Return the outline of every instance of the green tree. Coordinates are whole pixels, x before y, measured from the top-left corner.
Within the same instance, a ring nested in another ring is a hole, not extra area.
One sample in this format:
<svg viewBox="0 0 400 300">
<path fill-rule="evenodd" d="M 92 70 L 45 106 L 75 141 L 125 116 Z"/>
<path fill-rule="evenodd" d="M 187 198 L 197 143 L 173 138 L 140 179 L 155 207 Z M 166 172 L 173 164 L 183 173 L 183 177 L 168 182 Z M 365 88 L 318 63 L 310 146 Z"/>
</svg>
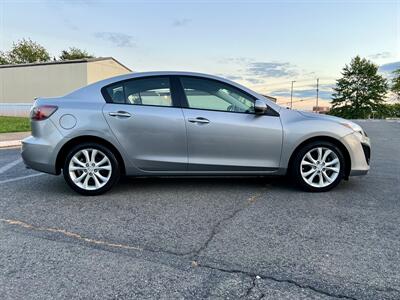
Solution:
<svg viewBox="0 0 400 300">
<path fill-rule="evenodd" d="M 10 51 L 0 54 L 0 64 L 17 64 L 28 63 L 41 62 L 45 62 L 50 60 L 50 55 L 44 47 L 37 43 L 29 39 L 23 39 L 15 43 L 14 42 Z"/>
<path fill-rule="evenodd" d="M 0 65 L 9 64 L 6 54 L 7 53 L 1 52 L 0 53 Z"/>
<path fill-rule="evenodd" d="M 378 111 L 375 112 L 377 113 L 374 113 L 374 118 L 382 119 L 383 118 L 400 118 L 400 103 L 396 103 L 394 104 L 386 104 Z"/>
<path fill-rule="evenodd" d="M 340 116 L 346 118 L 367 118 L 375 111 L 381 111 L 384 107 L 384 98 L 388 89 L 387 80 L 377 73 L 378 66 L 366 59 L 357 56 L 351 60 L 350 64 L 344 67 L 342 73 L 342 77 L 336 81 L 336 86 L 334 89 L 332 104 L 332 108 L 329 114 Z"/>
<path fill-rule="evenodd" d="M 395 76 L 394 77 L 392 80 L 392 84 L 391 91 L 396 94 L 397 97 L 400 97 L 400 69 L 398 69 L 393 72 Z"/>
<path fill-rule="evenodd" d="M 86 51 L 75 47 L 71 47 L 67 50 L 63 50 L 60 56 L 59 57 L 60 60 L 69 60 L 78 59 L 89 58 L 93 58 L 94 56 L 90 54 Z"/>
</svg>

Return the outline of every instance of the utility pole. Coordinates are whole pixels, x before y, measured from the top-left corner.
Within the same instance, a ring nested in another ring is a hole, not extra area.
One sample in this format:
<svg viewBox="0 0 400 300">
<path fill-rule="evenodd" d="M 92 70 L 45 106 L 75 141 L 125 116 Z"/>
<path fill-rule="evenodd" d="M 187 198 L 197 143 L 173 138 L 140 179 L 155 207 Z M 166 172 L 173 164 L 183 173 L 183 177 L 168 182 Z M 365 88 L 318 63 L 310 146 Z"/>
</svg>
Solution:
<svg viewBox="0 0 400 300">
<path fill-rule="evenodd" d="M 317 91 L 316 98 L 316 113 L 319 113 L 318 103 L 319 99 L 319 78 L 317 78 L 317 82 L 316 93 Z"/>
<path fill-rule="evenodd" d="M 293 98 L 293 86 L 294 82 L 297 82 L 295 81 L 291 81 L 291 98 L 290 107 L 292 110 Z"/>
</svg>

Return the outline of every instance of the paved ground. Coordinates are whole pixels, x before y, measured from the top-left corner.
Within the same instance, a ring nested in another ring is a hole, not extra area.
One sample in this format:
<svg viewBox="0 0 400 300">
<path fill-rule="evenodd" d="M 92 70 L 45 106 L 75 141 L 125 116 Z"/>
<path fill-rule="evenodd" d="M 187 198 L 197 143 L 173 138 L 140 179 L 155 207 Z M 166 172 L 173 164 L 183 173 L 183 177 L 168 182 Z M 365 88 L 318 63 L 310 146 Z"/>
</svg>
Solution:
<svg viewBox="0 0 400 300">
<path fill-rule="evenodd" d="M 352 178 L 329 193 L 319 194 L 303 193 L 293 188 L 290 183 L 280 179 L 233 178 L 205 179 L 126 179 L 109 193 L 100 197 L 81 197 L 70 190 L 61 177 L 41 175 L 23 168 L 18 149 L 0 150 L 0 292 L 2 299 L 90 298 L 107 299 L 157 298 L 266 299 L 400 299 L 400 122 L 362 122 L 373 142 L 372 169 L 367 177 Z"/>
</svg>

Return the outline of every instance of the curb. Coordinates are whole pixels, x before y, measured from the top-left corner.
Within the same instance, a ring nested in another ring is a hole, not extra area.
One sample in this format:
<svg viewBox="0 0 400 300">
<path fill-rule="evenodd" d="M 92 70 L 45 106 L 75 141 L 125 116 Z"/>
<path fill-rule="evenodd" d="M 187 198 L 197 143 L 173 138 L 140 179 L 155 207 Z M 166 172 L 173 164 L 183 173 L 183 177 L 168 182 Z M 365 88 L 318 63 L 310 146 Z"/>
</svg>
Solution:
<svg viewBox="0 0 400 300">
<path fill-rule="evenodd" d="M 21 140 L 11 140 L 9 141 L 0 141 L 0 149 L 2 148 L 19 147 L 21 146 Z"/>
</svg>

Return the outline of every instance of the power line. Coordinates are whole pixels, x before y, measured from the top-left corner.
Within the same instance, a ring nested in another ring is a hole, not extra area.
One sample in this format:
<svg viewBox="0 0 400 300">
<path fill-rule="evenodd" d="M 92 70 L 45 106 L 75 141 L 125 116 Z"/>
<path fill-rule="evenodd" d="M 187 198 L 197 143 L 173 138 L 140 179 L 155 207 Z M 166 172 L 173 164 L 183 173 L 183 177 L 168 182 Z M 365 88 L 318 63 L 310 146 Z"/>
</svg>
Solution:
<svg viewBox="0 0 400 300">
<path fill-rule="evenodd" d="M 291 84 L 291 106 L 290 106 L 292 109 L 293 99 L 293 86 L 294 82 L 295 82 L 297 81 L 292 81 Z"/>
</svg>

